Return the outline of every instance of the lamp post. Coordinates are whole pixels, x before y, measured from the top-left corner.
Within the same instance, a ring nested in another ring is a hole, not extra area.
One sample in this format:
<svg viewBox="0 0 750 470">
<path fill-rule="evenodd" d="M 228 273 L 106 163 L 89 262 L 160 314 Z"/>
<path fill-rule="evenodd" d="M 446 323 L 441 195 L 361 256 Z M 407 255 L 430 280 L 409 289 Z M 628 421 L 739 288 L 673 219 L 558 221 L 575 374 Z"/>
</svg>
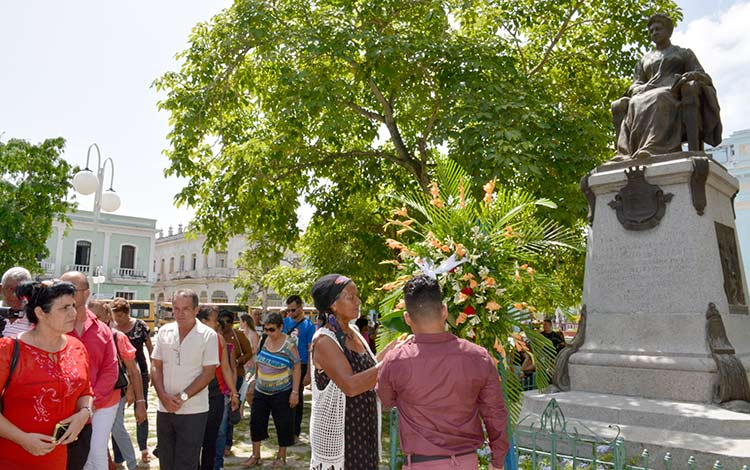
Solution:
<svg viewBox="0 0 750 470">
<path fill-rule="evenodd" d="M 95 194 L 93 216 L 93 233 L 96 234 L 98 227 L 98 222 L 101 211 L 114 212 L 120 207 L 120 198 L 113 189 L 114 169 L 114 161 L 108 157 L 102 162 L 101 152 L 97 144 L 93 143 L 88 148 L 85 168 L 74 175 L 73 186 L 76 191 L 83 195 Z M 104 266 L 98 266 L 95 271 L 92 280 L 97 287 L 96 297 L 99 298 L 99 285 L 105 282 L 105 277 L 102 273 Z M 97 165 L 95 174 L 89 167 L 92 149 L 96 149 Z M 107 162 L 110 167 L 110 179 L 109 188 L 104 192 L 104 181 Z M 106 238 L 102 252 L 102 262 L 106 265 L 107 248 L 108 242 Z"/>
<path fill-rule="evenodd" d="M 95 298 L 99 298 L 99 291 L 100 285 L 106 281 L 106 279 L 104 275 L 102 275 L 102 266 L 98 266 L 95 271 L 95 275 L 91 277 L 93 282 L 96 286 L 96 293 Z"/>
<path fill-rule="evenodd" d="M 113 160 L 109 157 L 102 162 L 99 146 L 95 143 L 89 146 L 87 153 L 86 167 L 75 175 L 73 179 L 73 185 L 76 191 L 83 195 L 88 195 L 95 192 L 94 211 L 95 225 L 102 209 L 107 212 L 114 212 L 120 207 L 120 198 L 113 189 L 114 167 Z M 96 150 L 97 161 L 96 176 L 89 166 L 92 148 Z M 109 188 L 103 192 L 105 171 L 108 161 L 110 165 L 110 181 Z"/>
</svg>

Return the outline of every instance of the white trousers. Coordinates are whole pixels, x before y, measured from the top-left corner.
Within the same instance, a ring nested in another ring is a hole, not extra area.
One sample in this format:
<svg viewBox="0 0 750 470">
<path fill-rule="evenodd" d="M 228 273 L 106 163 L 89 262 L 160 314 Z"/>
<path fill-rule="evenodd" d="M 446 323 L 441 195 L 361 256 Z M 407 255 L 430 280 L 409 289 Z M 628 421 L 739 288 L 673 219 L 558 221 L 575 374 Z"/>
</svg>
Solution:
<svg viewBox="0 0 750 470">
<path fill-rule="evenodd" d="M 109 407 L 96 410 L 93 415 L 92 420 L 92 434 L 89 454 L 83 470 L 108 470 L 108 444 L 117 412 L 119 403 Z"/>
</svg>

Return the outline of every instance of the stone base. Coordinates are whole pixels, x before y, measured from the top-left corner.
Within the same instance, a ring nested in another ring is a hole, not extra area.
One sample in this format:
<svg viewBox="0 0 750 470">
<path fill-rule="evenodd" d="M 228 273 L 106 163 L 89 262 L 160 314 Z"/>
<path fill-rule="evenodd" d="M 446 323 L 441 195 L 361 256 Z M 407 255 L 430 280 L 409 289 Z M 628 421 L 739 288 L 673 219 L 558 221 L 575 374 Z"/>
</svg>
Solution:
<svg viewBox="0 0 750 470">
<path fill-rule="evenodd" d="M 740 470 L 743 465 L 750 465 L 750 415 L 734 412 L 712 405 L 573 391 L 547 394 L 531 391 L 524 394 L 521 419 L 529 415 L 524 422 L 537 421 L 551 399 L 555 399 L 566 417 L 569 433 L 579 424 L 578 431 L 585 434 L 587 428 L 603 439 L 615 439 L 618 430 L 609 426 L 616 423 L 625 442 L 628 460 L 641 454 L 643 448 L 648 450 L 653 468 L 660 468 L 666 452 L 672 453 L 673 469 L 686 469 L 689 456 L 694 456 L 700 469 L 709 469 L 719 459 L 725 469 Z"/>
</svg>

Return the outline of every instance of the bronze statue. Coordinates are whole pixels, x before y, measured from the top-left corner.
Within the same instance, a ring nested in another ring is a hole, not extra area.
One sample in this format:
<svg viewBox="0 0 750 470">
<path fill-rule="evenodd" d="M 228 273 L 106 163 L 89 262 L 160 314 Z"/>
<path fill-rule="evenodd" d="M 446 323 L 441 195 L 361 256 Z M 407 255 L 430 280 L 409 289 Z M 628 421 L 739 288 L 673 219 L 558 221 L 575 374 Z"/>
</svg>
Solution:
<svg viewBox="0 0 750 470">
<path fill-rule="evenodd" d="M 711 78 L 706 74 L 692 50 L 673 45 L 669 42 L 675 25 L 670 17 L 658 12 L 648 19 L 648 30 L 656 48 L 646 53 L 636 65 L 634 81 L 624 96 L 612 104 L 613 121 L 616 133 L 617 160 L 640 158 L 681 151 L 682 142 L 687 142 L 689 151 L 702 151 L 704 142 L 714 146 L 720 144 L 722 130 L 718 100 Z"/>
</svg>

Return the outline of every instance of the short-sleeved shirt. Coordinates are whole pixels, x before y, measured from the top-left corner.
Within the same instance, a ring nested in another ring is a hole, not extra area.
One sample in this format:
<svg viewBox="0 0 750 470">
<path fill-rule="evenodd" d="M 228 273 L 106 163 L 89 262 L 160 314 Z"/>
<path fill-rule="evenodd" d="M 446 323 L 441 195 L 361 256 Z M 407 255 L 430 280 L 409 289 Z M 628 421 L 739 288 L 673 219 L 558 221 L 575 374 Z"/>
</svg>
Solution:
<svg viewBox="0 0 750 470">
<path fill-rule="evenodd" d="M 117 351 L 122 361 L 129 361 L 133 360 L 136 356 L 136 350 L 131 343 L 128 337 L 124 334 L 120 332 L 112 332 L 116 339 L 116 343 Z"/>
<path fill-rule="evenodd" d="M 218 339 L 214 330 L 196 321 L 194 326 L 181 342 L 177 322 L 170 323 L 160 328 L 156 337 L 152 355 L 152 359 L 162 361 L 162 372 L 165 392 L 171 395 L 180 394 L 202 373 L 204 367 L 211 366 L 215 367 L 219 365 L 218 346 Z M 208 389 L 204 388 L 184 403 L 175 414 L 196 414 L 208 411 Z M 160 400 L 157 407 L 160 412 L 168 412 Z"/>
<path fill-rule="evenodd" d="M 19 334 L 31 330 L 33 326 L 26 317 L 25 313 L 21 318 L 18 318 L 12 323 L 6 320 L 5 327 L 2 332 L 2 337 L 17 338 Z"/>
<path fill-rule="evenodd" d="M 309 360 L 309 347 L 316 329 L 312 322 L 305 317 L 300 322 L 296 321 L 290 317 L 286 317 L 284 320 L 284 327 L 283 332 L 288 335 L 296 338 L 299 356 L 301 364 L 307 364 Z"/>
<path fill-rule="evenodd" d="M 79 397 L 93 394 L 89 378 L 89 362 L 87 350 L 80 341 L 72 337 L 67 337 L 67 344 L 63 349 L 55 353 L 50 353 L 19 340 L 19 357 L 10 382 L 3 399 L 3 416 L 24 432 L 52 435 L 56 423 L 74 414 Z M 16 443 L 8 439 L 0 438 L 0 469 L 56 469 L 65 468 L 67 457 L 67 446 L 56 446 L 53 451 L 43 456 L 33 456 Z M 0 341 L 0 384 L 5 384 L 8 376 L 13 348 L 13 339 L 3 337 Z"/>
<path fill-rule="evenodd" d="M 291 389 L 293 385 L 293 378 L 292 374 L 294 365 L 298 363 L 299 359 L 295 352 L 296 347 L 293 339 L 288 336 L 278 351 L 270 351 L 266 343 L 256 356 L 257 371 L 256 390 L 267 395 L 271 395 L 286 391 Z"/>
</svg>

